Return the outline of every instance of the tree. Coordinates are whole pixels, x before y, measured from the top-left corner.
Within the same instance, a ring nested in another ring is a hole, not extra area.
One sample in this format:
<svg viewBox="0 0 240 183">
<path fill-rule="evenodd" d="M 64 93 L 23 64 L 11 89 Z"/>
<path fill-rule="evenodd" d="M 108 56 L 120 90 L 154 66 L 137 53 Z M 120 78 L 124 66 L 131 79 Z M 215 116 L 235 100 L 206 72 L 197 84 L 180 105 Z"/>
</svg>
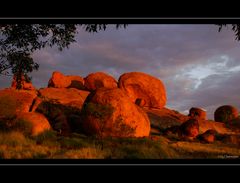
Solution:
<svg viewBox="0 0 240 183">
<path fill-rule="evenodd" d="M 238 41 L 240 41 L 240 24 L 231 24 L 231 28 L 232 30 L 235 34 L 235 39 Z M 219 27 L 219 31 L 218 29 L 219 33 L 221 31 L 223 27 L 227 27 L 229 25 L 225 24 L 217 24 Z"/>
<path fill-rule="evenodd" d="M 95 33 L 99 31 L 107 29 L 107 24 L 0 24 L 0 74 L 9 75 L 10 72 L 16 76 L 17 85 L 17 89 L 21 89 L 22 87 L 21 79 L 23 75 L 28 82 L 31 79 L 28 74 L 34 70 L 38 70 L 39 64 L 35 62 L 32 57 L 32 53 L 37 50 L 39 50 L 47 46 L 51 47 L 56 46 L 58 47 L 59 51 L 61 51 L 65 48 L 68 48 L 71 43 L 77 41 L 74 39 L 77 32 L 77 28 L 80 27 L 84 28 L 84 30 L 91 33 Z M 123 26 L 125 28 L 127 24 L 116 24 L 117 29 Z"/>
</svg>

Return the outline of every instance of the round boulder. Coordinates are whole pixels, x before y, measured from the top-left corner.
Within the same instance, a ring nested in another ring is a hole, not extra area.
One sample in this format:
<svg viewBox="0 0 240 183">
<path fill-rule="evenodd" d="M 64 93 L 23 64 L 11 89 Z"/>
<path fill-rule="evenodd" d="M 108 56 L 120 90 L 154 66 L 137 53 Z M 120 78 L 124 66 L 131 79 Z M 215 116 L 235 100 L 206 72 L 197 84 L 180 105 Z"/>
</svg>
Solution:
<svg viewBox="0 0 240 183">
<path fill-rule="evenodd" d="M 16 120 L 19 122 L 20 121 L 27 123 L 29 123 L 31 126 L 31 135 L 34 136 L 35 136 L 45 131 L 46 130 L 50 130 L 51 128 L 50 124 L 45 116 L 39 113 L 35 112 L 29 112 L 27 113 L 22 113 L 19 115 L 18 116 Z"/>
<path fill-rule="evenodd" d="M 198 137 L 199 131 L 199 125 L 198 120 L 194 119 L 189 119 L 191 120 L 188 120 L 182 124 L 179 128 L 179 135 L 182 137 L 186 137 L 191 139 L 196 137 L 197 135 Z"/>
<path fill-rule="evenodd" d="M 200 135 L 199 134 L 199 139 L 204 142 L 209 143 L 213 143 L 215 141 L 215 137 L 217 133 L 217 131 L 213 130 L 207 130 L 207 131 Z"/>
<path fill-rule="evenodd" d="M 214 120 L 220 122 L 226 122 L 234 119 L 238 117 L 238 112 L 237 108 L 233 107 L 235 106 L 227 105 L 223 105 L 225 106 L 222 106 L 216 109 L 215 113 L 214 114 Z"/>
<path fill-rule="evenodd" d="M 86 90 L 87 88 L 89 91 L 93 91 L 97 89 L 102 87 L 111 89 L 113 88 L 117 88 L 117 81 L 111 76 L 105 73 L 101 72 L 98 72 L 90 74 L 85 78 L 84 78 Z"/>
<path fill-rule="evenodd" d="M 194 107 L 189 110 L 189 115 L 187 115 L 191 117 L 190 118 L 198 119 L 202 120 L 206 120 L 206 115 L 207 117 L 206 111 L 200 108 L 196 108 Z"/>
<path fill-rule="evenodd" d="M 66 76 L 60 72 L 56 71 L 54 72 L 53 72 L 52 76 L 49 81 L 48 83 L 48 87 L 59 88 L 75 88 L 81 90 L 85 89 L 84 84 L 84 79 L 82 77 L 78 76 L 70 75 L 66 75 Z"/>
<path fill-rule="evenodd" d="M 33 101 L 37 96 L 35 92 L 31 91 L 22 90 L 8 89 L 3 89 L 5 90 L 0 90 L 0 116 L 11 116 L 15 115 L 20 112 L 29 112 L 32 105 Z"/>
<path fill-rule="evenodd" d="M 166 102 L 166 93 L 164 85 L 161 80 L 147 74 L 139 72 L 129 72 L 131 73 L 126 73 L 120 76 L 118 84 L 120 89 L 124 91 L 131 99 L 132 101 L 142 107 L 157 108 L 162 108 L 165 106 Z"/>
<path fill-rule="evenodd" d="M 52 73 L 52 77 L 50 79 L 48 83 L 48 87 L 59 88 L 66 88 L 71 85 L 71 80 L 62 74 L 61 72 L 56 71 Z"/>
<path fill-rule="evenodd" d="M 114 137 L 140 137 L 149 136 L 150 130 L 150 122 L 146 113 L 140 108 L 137 105 L 133 104 L 123 91 L 117 88 L 114 89 L 100 88 L 90 94 L 85 103 L 82 111 L 83 115 L 83 127 L 86 133 L 103 137 L 111 136 Z"/>
</svg>

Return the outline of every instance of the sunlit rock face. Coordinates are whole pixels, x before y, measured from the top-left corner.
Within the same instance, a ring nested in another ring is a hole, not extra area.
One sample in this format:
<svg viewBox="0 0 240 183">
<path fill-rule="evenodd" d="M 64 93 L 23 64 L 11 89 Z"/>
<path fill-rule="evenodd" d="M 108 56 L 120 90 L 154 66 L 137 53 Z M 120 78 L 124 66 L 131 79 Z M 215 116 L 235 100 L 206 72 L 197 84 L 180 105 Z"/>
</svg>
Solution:
<svg viewBox="0 0 240 183">
<path fill-rule="evenodd" d="M 51 128 L 49 123 L 46 117 L 41 114 L 33 112 L 28 112 L 31 110 L 33 102 L 37 96 L 35 92 L 23 90 L 7 89 L 3 90 L 0 90 L 0 125 L 9 130 L 13 129 L 18 122 L 26 123 L 30 125 L 31 126 L 31 130 L 30 135 L 37 135 Z M 22 130 L 24 133 L 24 130 L 22 126 L 16 127 L 17 129 L 18 130 Z M 19 124 L 22 125 L 24 124 Z"/>
<path fill-rule="evenodd" d="M 189 138 L 195 138 L 199 133 L 199 125 L 198 120 L 194 119 L 191 119 L 187 121 L 182 124 L 179 128 L 179 136 Z"/>
<path fill-rule="evenodd" d="M 196 108 L 194 107 L 189 110 L 189 115 L 187 115 L 191 117 L 189 118 L 204 120 L 206 120 L 207 115 L 206 111 L 200 108 Z"/>
<path fill-rule="evenodd" d="M 8 89 L 3 89 L 5 90 L 0 90 L 0 116 L 3 115 L 7 116 L 10 115 L 14 115 L 20 112 L 29 112 L 34 99 L 37 97 L 36 93 L 31 91 L 22 90 Z"/>
<path fill-rule="evenodd" d="M 86 133 L 92 135 L 96 135 L 104 137 L 110 136 L 113 137 L 142 137 L 149 136 L 150 130 L 150 122 L 147 115 L 143 110 L 133 103 L 131 101 L 127 95 L 121 90 L 117 88 L 113 89 L 101 88 L 91 93 L 85 102 L 82 112 L 84 120 L 83 126 Z"/>
<path fill-rule="evenodd" d="M 235 106 L 227 105 L 223 105 L 225 106 L 220 106 L 219 109 L 218 107 L 214 113 L 214 120 L 220 122 L 226 122 L 234 119 L 238 117 L 238 112 L 237 108 L 233 107 Z"/>
<path fill-rule="evenodd" d="M 157 108 L 162 108 L 165 106 L 167 98 L 166 97 L 166 93 L 164 85 L 161 80 L 147 74 L 139 72 L 129 72 L 131 73 L 126 73 L 120 76 L 118 83 L 119 88 L 122 90 L 130 97 L 131 101 L 137 104 L 142 107 Z"/>
<path fill-rule="evenodd" d="M 68 88 L 70 89 L 64 88 L 45 88 L 39 90 L 39 97 L 43 99 L 43 100 L 47 100 L 59 103 L 63 105 L 75 107 L 79 109 L 81 109 L 84 102 L 89 93 L 88 91 L 79 90 L 74 88 Z"/>
<path fill-rule="evenodd" d="M 24 123 L 30 123 L 31 127 L 31 135 L 34 136 L 38 135 L 43 132 L 51 129 L 50 123 L 49 122 L 45 116 L 39 113 L 35 112 L 26 112 L 18 115 L 16 120 L 22 120 L 26 122 Z"/>
<path fill-rule="evenodd" d="M 78 76 L 66 75 L 66 76 L 60 72 L 58 71 L 54 71 L 56 72 L 53 72 L 52 76 L 49 81 L 48 83 L 48 87 L 59 88 L 73 88 L 80 89 L 80 90 L 84 89 L 84 79 L 82 77 Z"/>
<path fill-rule="evenodd" d="M 21 84 L 22 88 L 20 89 L 25 90 L 35 90 L 35 87 L 31 84 L 33 83 L 29 82 L 26 81 L 24 76 L 22 74 L 21 79 Z M 14 75 L 11 85 L 11 89 L 17 89 L 17 85 L 16 76 Z"/>
<path fill-rule="evenodd" d="M 111 89 L 113 88 L 117 88 L 117 81 L 111 76 L 105 73 L 101 72 L 95 72 L 97 73 L 92 73 L 88 75 L 88 76 L 84 78 L 85 83 L 85 87 L 90 91 L 93 91 L 99 88 L 103 88 L 102 87 Z"/>
</svg>

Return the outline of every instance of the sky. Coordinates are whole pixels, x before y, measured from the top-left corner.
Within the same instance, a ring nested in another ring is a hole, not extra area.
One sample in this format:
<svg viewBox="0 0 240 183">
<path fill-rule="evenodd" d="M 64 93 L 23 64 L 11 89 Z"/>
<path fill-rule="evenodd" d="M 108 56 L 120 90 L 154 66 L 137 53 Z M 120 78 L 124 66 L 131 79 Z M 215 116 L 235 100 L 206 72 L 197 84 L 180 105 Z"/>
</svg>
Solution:
<svg viewBox="0 0 240 183">
<path fill-rule="evenodd" d="M 157 24 L 153 25 L 149 24 L 141 25 L 133 24 L 129 24 L 126 29 L 122 28 L 117 30 L 111 25 L 104 31 L 97 33 L 89 33 L 80 28 L 76 37 L 76 42 L 71 44 L 71 46 L 61 52 L 54 48 L 46 48 L 42 50 L 34 52 L 33 57 L 36 62 L 40 64 L 39 71 L 31 73 L 33 85 L 38 88 L 46 87 L 49 79 L 53 71 L 60 71 L 67 75 L 78 75 L 84 77 L 91 73 L 101 71 L 109 74 L 118 79 L 121 74 L 134 71 L 144 72 L 158 78 L 164 83 L 167 94 L 167 102 L 166 107 L 187 114 L 191 107 L 199 107 L 207 110 L 208 119 L 213 119 L 214 112 L 220 105 L 232 105 L 236 107 L 240 110 L 240 83 L 240 43 L 235 40 L 234 34 L 230 28 L 225 28 L 218 32 L 218 26 L 209 24 Z M 0 76 L 0 88 L 5 88 L 10 86 L 11 78 L 4 76 Z"/>
</svg>

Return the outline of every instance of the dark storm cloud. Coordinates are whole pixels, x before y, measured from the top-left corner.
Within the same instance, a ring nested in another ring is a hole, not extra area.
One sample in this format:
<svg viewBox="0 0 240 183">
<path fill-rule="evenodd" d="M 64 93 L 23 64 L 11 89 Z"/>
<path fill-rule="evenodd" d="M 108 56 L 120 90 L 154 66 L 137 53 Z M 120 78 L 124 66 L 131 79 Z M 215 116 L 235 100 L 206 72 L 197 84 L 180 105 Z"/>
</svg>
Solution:
<svg viewBox="0 0 240 183">
<path fill-rule="evenodd" d="M 218 34 L 218 27 L 214 25 L 130 25 L 125 29 L 116 30 L 111 26 L 105 31 L 94 34 L 87 33 L 80 28 L 79 33 L 76 38 L 77 42 L 72 44 L 68 50 L 60 52 L 55 48 L 42 50 L 34 53 L 34 58 L 40 65 L 39 71 L 32 74 L 34 85 L 38 87 L 45 87 L 53 71 L 58 70 L 66 74 L 79 75 L 84 77 L 93 72 L 102 71 L 106 72 L 112 75 L 117 79 L 122 73 L 133 71 L 139 71 L 148 73 L 161 79 L 166 86 L 168 99 L 167 106 L 183 112 L 193 106 L 204 107 L 213 110 L 217 105 L 221 105 L 226 103 L 238 105 L 236 101 L 240 89 L 236 83 L 238 79 L 238 68 L 240 71 L 240 43 L 234 40 L 234 35 L 232 31 L 224 29 Z M 0 87 L 7 87 L 10 81 L 1 77 L 1 82 Z"/>
<path fill-rule="evenodd" d="M 194 91 L 184 92 L 180 94 L 181 98 L 182 99 L 176 98 L 175 102 L 178 103 L 178 108 L 182 110 L 182 111 L 187 110 L 191 107 L 196 106 L 201 107 L 206 109 L 208 114 L 208 117 L 213 119 L 213 115 L 215 110 L 220 106 L 225 105 L 231 105 L 236 106 L 239 110 L 240 108 L 240 95 L 239 97 L 240 85 L 239 86 L 238 83 L 240 79 L 240 72 L 233 72 L 235 73 L 217 74 L 209 76 L 202 81 L 202 83 L 196 91 Z"/>
</svg>

